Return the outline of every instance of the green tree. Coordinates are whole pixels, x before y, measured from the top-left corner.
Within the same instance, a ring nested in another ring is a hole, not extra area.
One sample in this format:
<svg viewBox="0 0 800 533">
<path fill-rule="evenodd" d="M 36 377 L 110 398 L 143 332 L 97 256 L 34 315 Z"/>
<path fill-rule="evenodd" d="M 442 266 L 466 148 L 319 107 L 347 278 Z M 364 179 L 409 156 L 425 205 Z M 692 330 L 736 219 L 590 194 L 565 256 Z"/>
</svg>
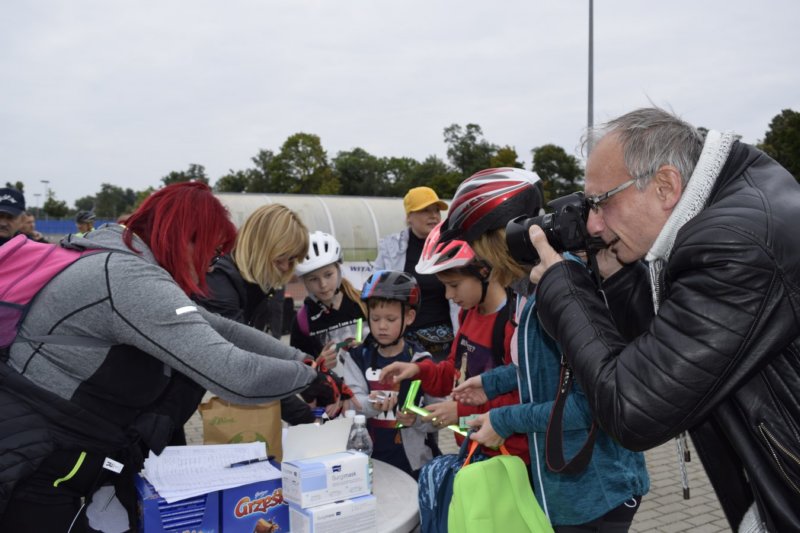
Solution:
<svg viewBox="0 0 800 533">
<path fill-rule="evenodd" d="M 523 163 L 518 160 L 518 155 L 515 149 L 510 146 L 505 146 L 498 149 L 495 155 L 491 157 L 489 166 L 495 168 L 503 167 L 524 168 Z"/>
<path fill-rule="evenodd" d="M 358 147 L 348 151 L 341 151 L 333 158 L 332 163 L 339 180 L 341 187 L 339 192 L 344 195 L 367 196 L 382 196 L 386 194 L 387 186 L 384 161 L 372 155 L 365 150 Z"/>
<path fill-rule="evenodd" d="M 556 145 L 546 144 L 532 150 L 533 158 L 532 170 L 536 172 L 543 181 L 546 202 L 559 197 L 582 189 L 584 172 L 577 158 L 566 153 L 564 149 Z"/>
<path fill-rule="evenodd" d="M 478 171 L 491 167 L 492 157 L 498 152 L 498 147 L 483 138 L 483 132 L 478 124 L 468 124 L 463 128 L 457 124 L 452 125 L 444 129 L 444 139 L 447 146 L 447 155 L 451 163 L 464 177 L 468 177 Z"/>
<path fill-rule="evenodd" d="M 386 186 L 381 195 L 392 196 L 404 196 L 409 189 L 418 186 L 414 181 L 417 167 L 421 164 L 414 159 L 409 157 L 391 157 L 382 159 L 383 169 L 383 179 Z"/>
<path fill-rule="evenodd" d="M 61 218 L 65 216 L 69 213 L 69 209 L 65 201 L 57 200 L 53 191 L 49 189 L 47 198 L 42 208 L 42 210 L 47 216 L 55 218 Z"/>
<path fill-rule="evenodd" d="M 317 135 L 302 133 L 298 133 L 287 138 L 273 162 L 275 173 L 272 184 L 278 189 L 272 192 L 307 194 L 337 194 L 340 189 L 339 180 L 328 163 L 326 154 Z"/>
<path fill-rule="evenodd" d="M 251 180 L 251 176 L 255 171 L 249 169 L 236 171 L 230 170 L 229 173 L 219 178 L 213 187 L 216 192 L 243 192 L 247 190 Z"/>
<path fill-rule="evenodd" d="M 172 171 L 167 175 L 160 179 L 165 186 L 174 183 L 188 181 L 199 181 L 208 185 L 209 181 L 205 171 L 205 167 L 202 165 L 191 163 L 186 171 Z"/>
<path fill-rule="evenodd" d="M 762 150 L 778 162 L 794 176 L 796 180 L 800 181 L 800 113 L 789 109 L 785 109 L 773 118 L 762 142 L 756 146 Z"/>
<path fill-rule="evenodd" d="M 270 150 L 261 149 L 256 156 L 251 159 L 255 166 L 248 174 L 249 181 L 245 192 L 258 192 L 262 193 L 267 192 L 279 192 L 273 181 L 275 173 L 275 154 Z"/>
<path fill-rule="evenodd" d="M 126 189 L 107 183 L 102 183 L 100 192 L 95 195 L 95 213 L 98 217 L 115 219 L 121 215 L 132 211 L 138 195 L 130 188 Z"/>
<path fill-rule="evenodd" d="M 94 196 L 85 196 L 77 199 L 74 203 L 76 210 L 79 211 L 83 210 L 87 211 L 91 211 L 94 207 L 96 200 Z"/>
<path fill-rule="evenodd" d="M 423 161 L 416 166 L 406 186 L 406 190 L 418 186 L 428 186 L 435 190 L 440 197 L 445 198 L 452 198 L 463 177 L 461 173 L 451 168 L 443 161 L 435 155 L 430 155 Z"/>
<path fill-rule="evenodd" d="M 146 198 L 157 190 L 151 186 L 143 190 L 135 192 L 134 197 L 134 203 L 132 207 L 122 214 L 130 213 L 136 210 Z"/>
<path fill-rule="evenodd" d="M 23 182 L 21 181 L 17 181 L 13 183 L 9 181 L 7 181 L 5 185 L 6 188 L 11 188 L 16 190 L 24 194 L 24 191 L 25 187 Z"/>
</svg>

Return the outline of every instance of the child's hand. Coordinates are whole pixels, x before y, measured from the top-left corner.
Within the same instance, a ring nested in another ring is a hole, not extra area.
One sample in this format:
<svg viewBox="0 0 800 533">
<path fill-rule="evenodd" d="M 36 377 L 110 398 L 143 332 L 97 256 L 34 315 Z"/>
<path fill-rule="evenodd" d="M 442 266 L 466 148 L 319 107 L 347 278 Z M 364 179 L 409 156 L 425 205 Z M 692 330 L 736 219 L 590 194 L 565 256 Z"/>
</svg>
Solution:
<svg viewBox="0 0 800 533">
<path fill-rule="evenodd" d="M 468 423 L 475 431 L 470 437 L 470 439 L 490 448 L 497 448 L 506 440 L 496 433 L 491 424 L 489 413 L 482 413 Z"/>
<path fill-rule="evenodd" d="M 397 403 L 398 399 L 398 395 L 395 391 L 381 390 L 373 391 L 369 393 L 370 402 L 375 410 L 386 412 L 393 409 Z"/>
<path fill-rule="evenodd" d="M 396 419 L 399 425 L 406 427 L 410 427 L 415 423 L 417 414 L 409 411 L 401 411 L 399 410 L 396 414 Z"/>
<path fill-rule="evenodd" d="M 443 428 L 449 425 L 458 424 L 457 401 L 445 401 L 440 403 L 430 404 L 425 407 L 431 414 L 423 419 L 424 420 L 430 422 L 437 428 Z"/>
<path fill-rule="evenodd" d="M 326 344 L 320 354 L 316 360 L 318 364 L 323 362 L 328 370 L 332 369 L 336 366 L 337 362 L 337 353 L 338 351 L 335 347 L 335 342 L 331 342 Z"/>
<path fill-rule="evenodd" d="M 488 398 L 482 384 L 481 376 L 473 376 L 465 381 L 460 385 L 454 388 L 452 392 L 453 399 L 466 405 L 481 405 L 487 402 Z"/>
<path fill-rule="evenodd" d="M 420 370 L 418 365 L 414 363 L 395 362 L 388 365 L 382 369 L 380 379 L 381 383 L 390 384 L 395 384 L 407 379 L 411 379 L 415 377 L 419 374 Z"/>
</svg>

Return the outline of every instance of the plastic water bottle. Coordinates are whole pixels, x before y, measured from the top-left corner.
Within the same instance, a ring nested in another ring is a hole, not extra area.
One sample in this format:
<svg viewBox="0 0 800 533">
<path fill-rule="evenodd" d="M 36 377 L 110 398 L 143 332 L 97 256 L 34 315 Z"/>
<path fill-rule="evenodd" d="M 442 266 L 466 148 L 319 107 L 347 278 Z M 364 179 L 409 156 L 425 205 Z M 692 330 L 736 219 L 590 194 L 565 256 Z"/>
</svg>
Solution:
<svg viewBox="0 0 800 533">
<path fill-rule="evenodd" d="M 315 418 L 313 423 L 317 425 L 321 425 L 325 423 L 325 408 L 319 407 L 312 409 L 312 413 Z"/>
<path fill-rule="evenodd" d="M 370 492 L 372 492 L 373 472 L 373 466 L 371 456 L 373 449 L 373 443 L 366 426 L 366 418 L 362 413 L 355 416 L 349 435 L 347 445 L 347 450 L 358 451 L 368 455 L 368 471 Z"/>
</svg>

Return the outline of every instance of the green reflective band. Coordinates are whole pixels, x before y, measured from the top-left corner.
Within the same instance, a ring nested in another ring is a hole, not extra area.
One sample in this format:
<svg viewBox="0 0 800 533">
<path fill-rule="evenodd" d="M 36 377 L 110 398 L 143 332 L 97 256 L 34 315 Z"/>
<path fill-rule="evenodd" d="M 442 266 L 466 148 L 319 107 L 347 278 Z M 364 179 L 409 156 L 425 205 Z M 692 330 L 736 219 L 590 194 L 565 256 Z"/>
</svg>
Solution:
<svg viewBox="0 0 800 533">
<path fill-rule="evenodd" d="M 356 336 L 355 338 L 356 342 L 360 343 L 362 342 L 363 324 L 363 320 L 362 318 L 358 318 L 356 322 Z"/>
<path fill-rule="evenodd" d="M 419 391 L 421 383 L 421 380 L 413 380 L 410 384 L 409 389 L 403 409 L 405 411 L 409 411 L 424 417 L 430 416 L 431 413 L 427 410 L 418 406 L 414 403 L 414 399 L 417 395 Z M 466 437 L 468 433 L 464 431 L 457 425 L 449 425 L 447 428 Z M 397 427 L 402 427 L 402 425 L 398 423 Z"/>
<path fill-rule="evenodd" d="M 80 455 L 72 469 L 67 475 L 54 481 L 53 486 L 56 487 L 62 482 L 67 481 L 73 477 L 77 473 L 85 459 L 86 455 L 86 451 L 82 451 Z"/>
</svg>

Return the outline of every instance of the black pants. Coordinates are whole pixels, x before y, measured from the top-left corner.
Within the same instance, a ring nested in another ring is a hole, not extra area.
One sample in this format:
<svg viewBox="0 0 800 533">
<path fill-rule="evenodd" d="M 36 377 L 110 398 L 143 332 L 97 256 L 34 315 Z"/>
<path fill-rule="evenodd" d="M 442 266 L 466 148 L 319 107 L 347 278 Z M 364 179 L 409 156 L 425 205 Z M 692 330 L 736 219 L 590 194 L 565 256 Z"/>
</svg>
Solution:
<svg viewBox="0 0 800 533">
<path fill-rule="evenodd" d="M 100 480 L 99 475 L 103 457 L 98 455 L 87 455 L 74 475 L 54 486 L 55 481 L 65 477 L 74 467 L 79 457 L 78 452 L 56 451 L 46 458 L 37 471 L 17 484 L 6 508 L 0 519 L 0 532 L 18 533 L 69 532 L 72 525 L 71 533 L 84 533 L 93 531 L 89 526 L 82 505 L 82 494 L 91 494 Z"/>
<path fill-rule="evenodd" d="M 568 526 L 554 526 L 555 533 L 626 533 L 628 532 L 634 516 L 638 510 L 641 502 L 641 496 L 634 496 L 616 508 L 610 511 L 601 517 L 585 524 Z"/>
<path fill-rule="evenodd" d="M 88 526 L 88 521 L 85 514 L 85 510 L 81 510 L 81 503 L 80 498 L 75 498 L 73 502 L 57 504 L 48 504 L 44 506 L 40 503 L 34 503 L 12 498 L 4 513 L 0 518 L 0 532 L 19 533 L 66 532 L 75 533 L 89 533 L 95 531 Z"/>
</svg>

